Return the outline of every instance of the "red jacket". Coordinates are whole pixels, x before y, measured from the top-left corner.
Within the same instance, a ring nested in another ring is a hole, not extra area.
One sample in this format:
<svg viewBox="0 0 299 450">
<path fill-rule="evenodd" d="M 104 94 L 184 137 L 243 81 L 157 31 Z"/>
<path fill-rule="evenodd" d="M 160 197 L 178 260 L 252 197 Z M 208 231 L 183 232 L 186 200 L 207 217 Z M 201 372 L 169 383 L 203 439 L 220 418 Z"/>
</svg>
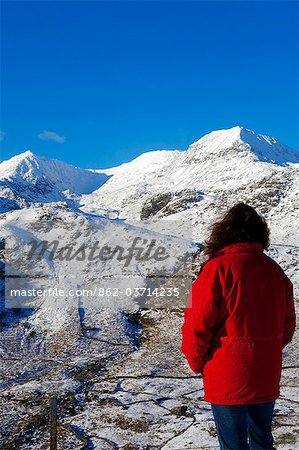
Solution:
<svg viewBox="0 0 299 450">
<path fill-rule="evenodd" d="M 282 348 L 291 341 L 295 328 L 295 316 L 292 284 L 279 265 L 263 253 L 262 246 L 258 243 L 244 243 L 226 245 L 204 264 L 197 279 L 193 283 L 187 302 L 182 329 L 182 350 L 192 370 L 196 373 L 202 373 L 205 393 L 204 401 L 217 404 L 241 404 L 260 403 L 274 400 L 279 397 L 279 385 L 282 362 Z"/>
</svg>

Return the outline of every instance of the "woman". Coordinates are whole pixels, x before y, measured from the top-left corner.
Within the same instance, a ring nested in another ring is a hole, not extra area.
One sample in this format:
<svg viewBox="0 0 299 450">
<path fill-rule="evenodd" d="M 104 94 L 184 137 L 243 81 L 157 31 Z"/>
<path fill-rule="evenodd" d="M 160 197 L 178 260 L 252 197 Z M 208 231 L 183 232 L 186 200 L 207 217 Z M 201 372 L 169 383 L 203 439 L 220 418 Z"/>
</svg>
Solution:
<svg viewBox="0 0 299 450">
<path fill-rule="evenodd" d="M 264 219 L 251 206 L 239 202 L 229 210 L 221 220 L 213 225 L 211 234 L 204 251 L 210 258 L 202 264 L 197 278 L 193 283 L 186 307 L 182 329 L 182 350 L 193 372 L 203 375 L 204 393 L 204 400 L 211 403 L 221 450 L 274 449 L 271 428 L 272 418 L 275 400 L 279 397 L 279 385 L 282 363 L 282 349 L 291 341 L 295 328 L 295 316 L 292 284 L 279 265 L 262 252 L 269 247 L 269 229 Z"/>
</svg>

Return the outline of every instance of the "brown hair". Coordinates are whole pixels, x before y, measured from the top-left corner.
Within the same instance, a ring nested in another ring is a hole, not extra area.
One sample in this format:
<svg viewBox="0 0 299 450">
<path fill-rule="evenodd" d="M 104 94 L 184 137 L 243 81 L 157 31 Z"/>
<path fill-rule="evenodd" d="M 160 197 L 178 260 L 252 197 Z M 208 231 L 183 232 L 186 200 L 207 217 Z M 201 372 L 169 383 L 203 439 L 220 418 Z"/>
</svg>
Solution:
<svg viewBox="0 0 299 450">
<path fill-rule="evenodd" d="M 205 243 L 204 254 L 211 256 L 214 252 L 218 251 L 223 246 L 239 242 L 256 242 L 262 245 L 263 249 L 267 249 L 269 246 L 269 236 L 270 232 L 267 224 L 264 218 L 258 214 L 254 208 L 242 202 L 236 204 L 226 212 L 222 219 L 214 223 L 211 227 L 211 233 L 209 238 Z"/>
</svg>

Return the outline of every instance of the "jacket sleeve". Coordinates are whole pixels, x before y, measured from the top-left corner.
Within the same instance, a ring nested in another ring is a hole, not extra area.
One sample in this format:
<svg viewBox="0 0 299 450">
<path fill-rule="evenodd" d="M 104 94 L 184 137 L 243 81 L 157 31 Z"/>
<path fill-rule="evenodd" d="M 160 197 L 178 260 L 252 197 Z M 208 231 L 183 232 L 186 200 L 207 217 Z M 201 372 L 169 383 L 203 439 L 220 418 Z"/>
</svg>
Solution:
<svg viewBox="0 0 299 450">
<path fill-rule="evenodd" d="M 288 285 L 286 303 L 286 311 L 284 327 L 283 338 L 283 348 L 289 343 L 291 342 L 293 335 L 295 331 L 296 323 L 296 319 L 294 302 L 293 293 L 293 286 L 292 282 L 288 279 Z"/>
<path fill-rule="evenodd" d="M 198 277 L 191 286 L 184 314 L 184 322 L 182 326 L 182 339 L 181 350 L 185 356 L 191 369 L 196 373 L 201 373 L 204 365 L 204 357 L 209 348 L 215 330 L 215 326 L 218 318 L 220 306 L 219 301 L 221 297 L 221 287 L 217 270 L 214 264 L 208 263 L 203 268 Z"/>
</svg>

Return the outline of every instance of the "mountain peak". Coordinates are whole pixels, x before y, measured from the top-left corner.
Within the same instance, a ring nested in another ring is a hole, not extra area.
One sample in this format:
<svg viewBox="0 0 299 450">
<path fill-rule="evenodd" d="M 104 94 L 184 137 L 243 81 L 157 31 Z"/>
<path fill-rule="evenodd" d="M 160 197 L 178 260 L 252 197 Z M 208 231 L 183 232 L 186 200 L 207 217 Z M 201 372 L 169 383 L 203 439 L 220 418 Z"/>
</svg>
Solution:
<svg viewBox="0 0 299 450">
<path fill-rule="evenodd" d="M 27 150 L 17 156 L 21 156 L 26 157 L 28 156 L 31 157 L 36 157 L 36 156 L 32 151 L 28 149 L 29 150 Z"/>
<path fill-rule="evenodd" d="M 84 169 L 78 168 L 58 160 L 38 156 L 29 150 L 0 163 L 0 199 L 9 193 L 10 198 L 21 203 L 66 201 L 73 205 L 76 200 L 76 196 L 89 193 L 97 189 L 110 178 L 108 175 Z M 0 201 L 0 211 L 6 210 L 6 205 L 2 206 Z"/>
<path fill-rule="evenodd" d="M 25 159 L 30 158 L 37 158 L 37 157 L 31 150 L 27 150 L 23 152 L 12 157 L 7 160 L 4 160 L 0 162 L 0 166 L 4 166 L 3 165 L 9 166 L 16 165 Z"/>
<path fill-rule="evenodd" d="M 228 129 L 215 130 L 207 134 L 202 137 L 197 141 L 190 145 L 189 149 L 192 150 L 193 148 L 204 147 L 208 146 L 208 150 L 211 151 L 215 148 L 215 150 L 219 150 L 221 148 L 228 148 L 232 146 L 234 142 L 242 140 L 241 136 L 246 129 L 240 126 L 236 126 Z"/>
<path fill-rule="evenodd" d="M 299 152 L 293 150 L 281 143 L 275 138 L 260 134 L 241 126 L 236 126 L 229 129 L 224 129 L 213 131 L 207 134 L 193 144 L 188 148 L 188 152 L 195 154 L 224 156 L 222 157 L 235 156 L 240 153 L 244 156 L 245 154 L 252 159 L 282 165 L 289 163 L 299 163 Z"/>
<path fill-rule="evenodd" d="M 36 155 L 35 155 L 29 150 L 14 156 L 7 160 L 0 162 L 0 174 L 3 174 L 3 177 L 7 178 L 14 174 L 16 170 L 21 170 L 20 168 L 23 166 L 28 166 L 28 164 L 32 165 L 32 162 L 36 159 Z"/>
</svg>

